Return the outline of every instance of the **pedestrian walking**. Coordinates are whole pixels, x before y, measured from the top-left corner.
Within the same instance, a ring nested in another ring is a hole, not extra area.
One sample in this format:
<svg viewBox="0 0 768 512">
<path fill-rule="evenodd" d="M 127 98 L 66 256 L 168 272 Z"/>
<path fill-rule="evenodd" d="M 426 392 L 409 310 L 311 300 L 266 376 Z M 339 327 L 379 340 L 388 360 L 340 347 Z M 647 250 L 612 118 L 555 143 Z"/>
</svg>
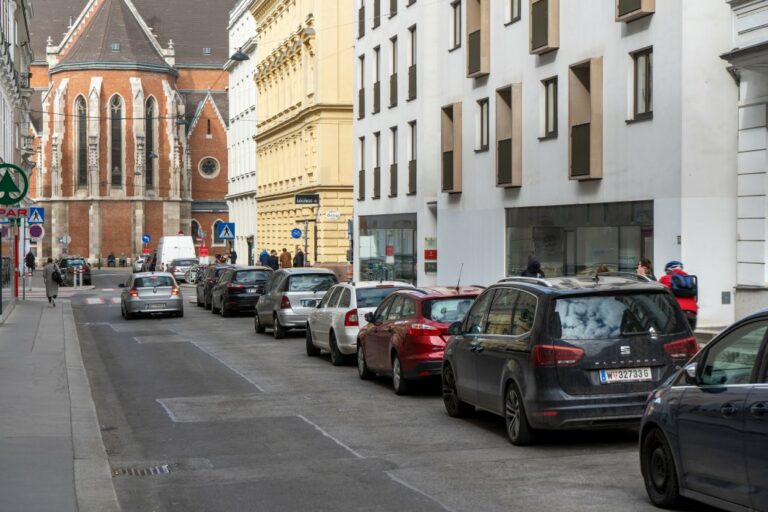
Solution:
<svg viewBox="0 0 768 512">
<path fill-rule="evenodd" d="M 232 248 L 229 254 L 230 263 L 234 265 L 236 264 L 237 258 L 238 257 L 237 253 L 234 248 Z"/>
<path fill-rule="evenodd" d="M 599 265 L 596 271 L 596 275 L 602 274 L 609 273 L 611 272 L 610 267 L 606 264 L 604 263 Z"/>
<path fill-rule="evenodd" d="M 35 257 L 32 251 L 30 249 L 29 251 L 25 257 L 25 264 L 27 268 L 28 272 L 33 273 L 35 269 Z"/>
<path fill-rule="evenodd" d="M 545 278 L 545 275 L 541 268 L 539 258 L 533 255 L 528 256 L 528 261 L 526 269 L 520 275 L 524 277 Z"/>
<path fill-rule="evenodd" d="M 280 267 L 283 268 L 290 268 L 292 265 L 292 256 L 290 252 L 285 248 L 283 248 L 279 259 Z"/>
<path fill-rule="evenodd" d="M 62 280 L 61 272 L 58 266 L 54 263 L 53 259 L 49 257 L 46 264 L 43 269 L 43 277 L 46 290 L 46 295 L 52 308 L 56 306 L 56 300 L 58 293 L 59 285 Z"/>
<path fill-rule="evenodd" d="M 698 298 L 697 277 L 689 274 L 684 271 L 682 262 L 674 260 L 669 262 L 665 266 L 665 275 L 660 278 L 659 282 L 670 289 L 684 313 L 692 330 L 696 329 L 698 309 Z"/>
<path fill-rule="evenodd" d="M 293 266 L 296 267 L 304 267 L 305 265 L 305 256 L 300 246 L 296 246 L 296 251 L 293 260 Z"/>
<path fill-rule="evenodd" d="M 645 277 L 654 281 L 658 280 L 653 273 L 653 269 L 652 264 L 650 259 L 646 258 L 642 258 L 638 263 L 636 271 L 637 274 Z"/>
<path fill-rule="evenodd" d="M 268 266 L 269 266 L 274 270 L 278 270 L 279 266 L 279 261 L 276 250 L 272 250 L 270 255 L 269 258 Z"/>
<path fill-rule="evenodd" d="M 156 270 L 157 262 L 157 251 L 152 254 L 148 268 L 148 271 L 153 272 Z"/>
<path fill-rule="evenodd" d="M 269 252 L 265 249 L 263 249 L 259 257 L 260 264 L 263 266 L 270 266 L 269 261 L 270 257 Z"/>
</svg>

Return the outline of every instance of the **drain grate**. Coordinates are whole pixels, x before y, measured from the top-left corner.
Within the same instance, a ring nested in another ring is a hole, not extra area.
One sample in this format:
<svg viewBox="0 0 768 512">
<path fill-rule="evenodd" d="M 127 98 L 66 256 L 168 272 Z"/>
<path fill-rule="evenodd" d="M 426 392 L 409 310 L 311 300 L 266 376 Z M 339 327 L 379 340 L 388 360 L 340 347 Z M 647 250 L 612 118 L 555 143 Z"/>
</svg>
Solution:
<svg viewBox="0 0 768 512">
<path fill-rule="evenodd" d="M 113 468 L 112 473 L 113 477 L 126 475 L 127 476 L 155 476 L 169 474 L 172 470 L 171 464 L 163 464 L 163 465 L 144 467 L 137 468 L 133 467 L 125 468 Z"/>
</svg>

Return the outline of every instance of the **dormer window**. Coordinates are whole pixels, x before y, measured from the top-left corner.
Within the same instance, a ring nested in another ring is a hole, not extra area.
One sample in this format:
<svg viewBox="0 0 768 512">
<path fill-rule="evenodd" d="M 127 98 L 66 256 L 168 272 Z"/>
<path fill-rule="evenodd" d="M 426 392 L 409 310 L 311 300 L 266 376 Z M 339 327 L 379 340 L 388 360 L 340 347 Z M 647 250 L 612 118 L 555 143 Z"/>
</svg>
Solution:
<svg viewBox="0 0 768 512">
<path fill-rule="evenodd" d="M 212 54 L 212 49 L 209 47 L 205 47 L 204 49 L 203 47 L 203 54 L 207 56 Z"/>
<path fill-rule="evenodd" d="M 111 43 L 111 51 L 115 53 L 120 52 L 121 50 L 121 48 L 120 43 L 115 42 L 117 43 Z"/>
</svg>

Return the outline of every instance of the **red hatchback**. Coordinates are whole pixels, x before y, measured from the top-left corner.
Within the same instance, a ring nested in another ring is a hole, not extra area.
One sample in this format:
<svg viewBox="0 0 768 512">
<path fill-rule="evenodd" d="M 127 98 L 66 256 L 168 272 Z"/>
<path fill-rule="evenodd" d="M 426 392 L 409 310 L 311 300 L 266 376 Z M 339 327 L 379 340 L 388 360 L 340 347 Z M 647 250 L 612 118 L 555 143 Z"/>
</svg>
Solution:
<svg viewBox="0 0 768 512">
<path fill-rule="evenodd" d="M 448 337 L 448 328 L 452 322 L 462 320 L 475 299 L 484 289 L 477 287 L 462 287 L 456 288 L 433 287 L 400 290 L 386 298 L 373 313 L 366 314 L 367 325 L 359 332 L 357 347 L 358 372 L 361 379 L 368 379 L 377 374 L 391 375 L 395 393 L 399 395 L 407 393 L 409 381 L 417 379 L 440 375 L 444 350 Z"/>
</svg>

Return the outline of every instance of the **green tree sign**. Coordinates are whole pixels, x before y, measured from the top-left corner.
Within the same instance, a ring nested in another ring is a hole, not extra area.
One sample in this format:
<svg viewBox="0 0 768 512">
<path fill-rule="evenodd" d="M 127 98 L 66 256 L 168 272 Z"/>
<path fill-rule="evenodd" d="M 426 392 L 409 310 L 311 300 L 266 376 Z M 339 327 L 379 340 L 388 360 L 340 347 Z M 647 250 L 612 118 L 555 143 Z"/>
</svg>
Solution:
<svg viewBox="0 0 768 512">
<path fill-rule="evenodd" d="M 0 165 L 0 205 L 7 206 L 13 205 L 19 203 L 27 194 L 29 187 L 29 180 L 25 172 L 20 168 L 12 164 L 4 163 Z M 20 177 L 22 188 L 20 189 L 14 177 Z"/>
</svg>

